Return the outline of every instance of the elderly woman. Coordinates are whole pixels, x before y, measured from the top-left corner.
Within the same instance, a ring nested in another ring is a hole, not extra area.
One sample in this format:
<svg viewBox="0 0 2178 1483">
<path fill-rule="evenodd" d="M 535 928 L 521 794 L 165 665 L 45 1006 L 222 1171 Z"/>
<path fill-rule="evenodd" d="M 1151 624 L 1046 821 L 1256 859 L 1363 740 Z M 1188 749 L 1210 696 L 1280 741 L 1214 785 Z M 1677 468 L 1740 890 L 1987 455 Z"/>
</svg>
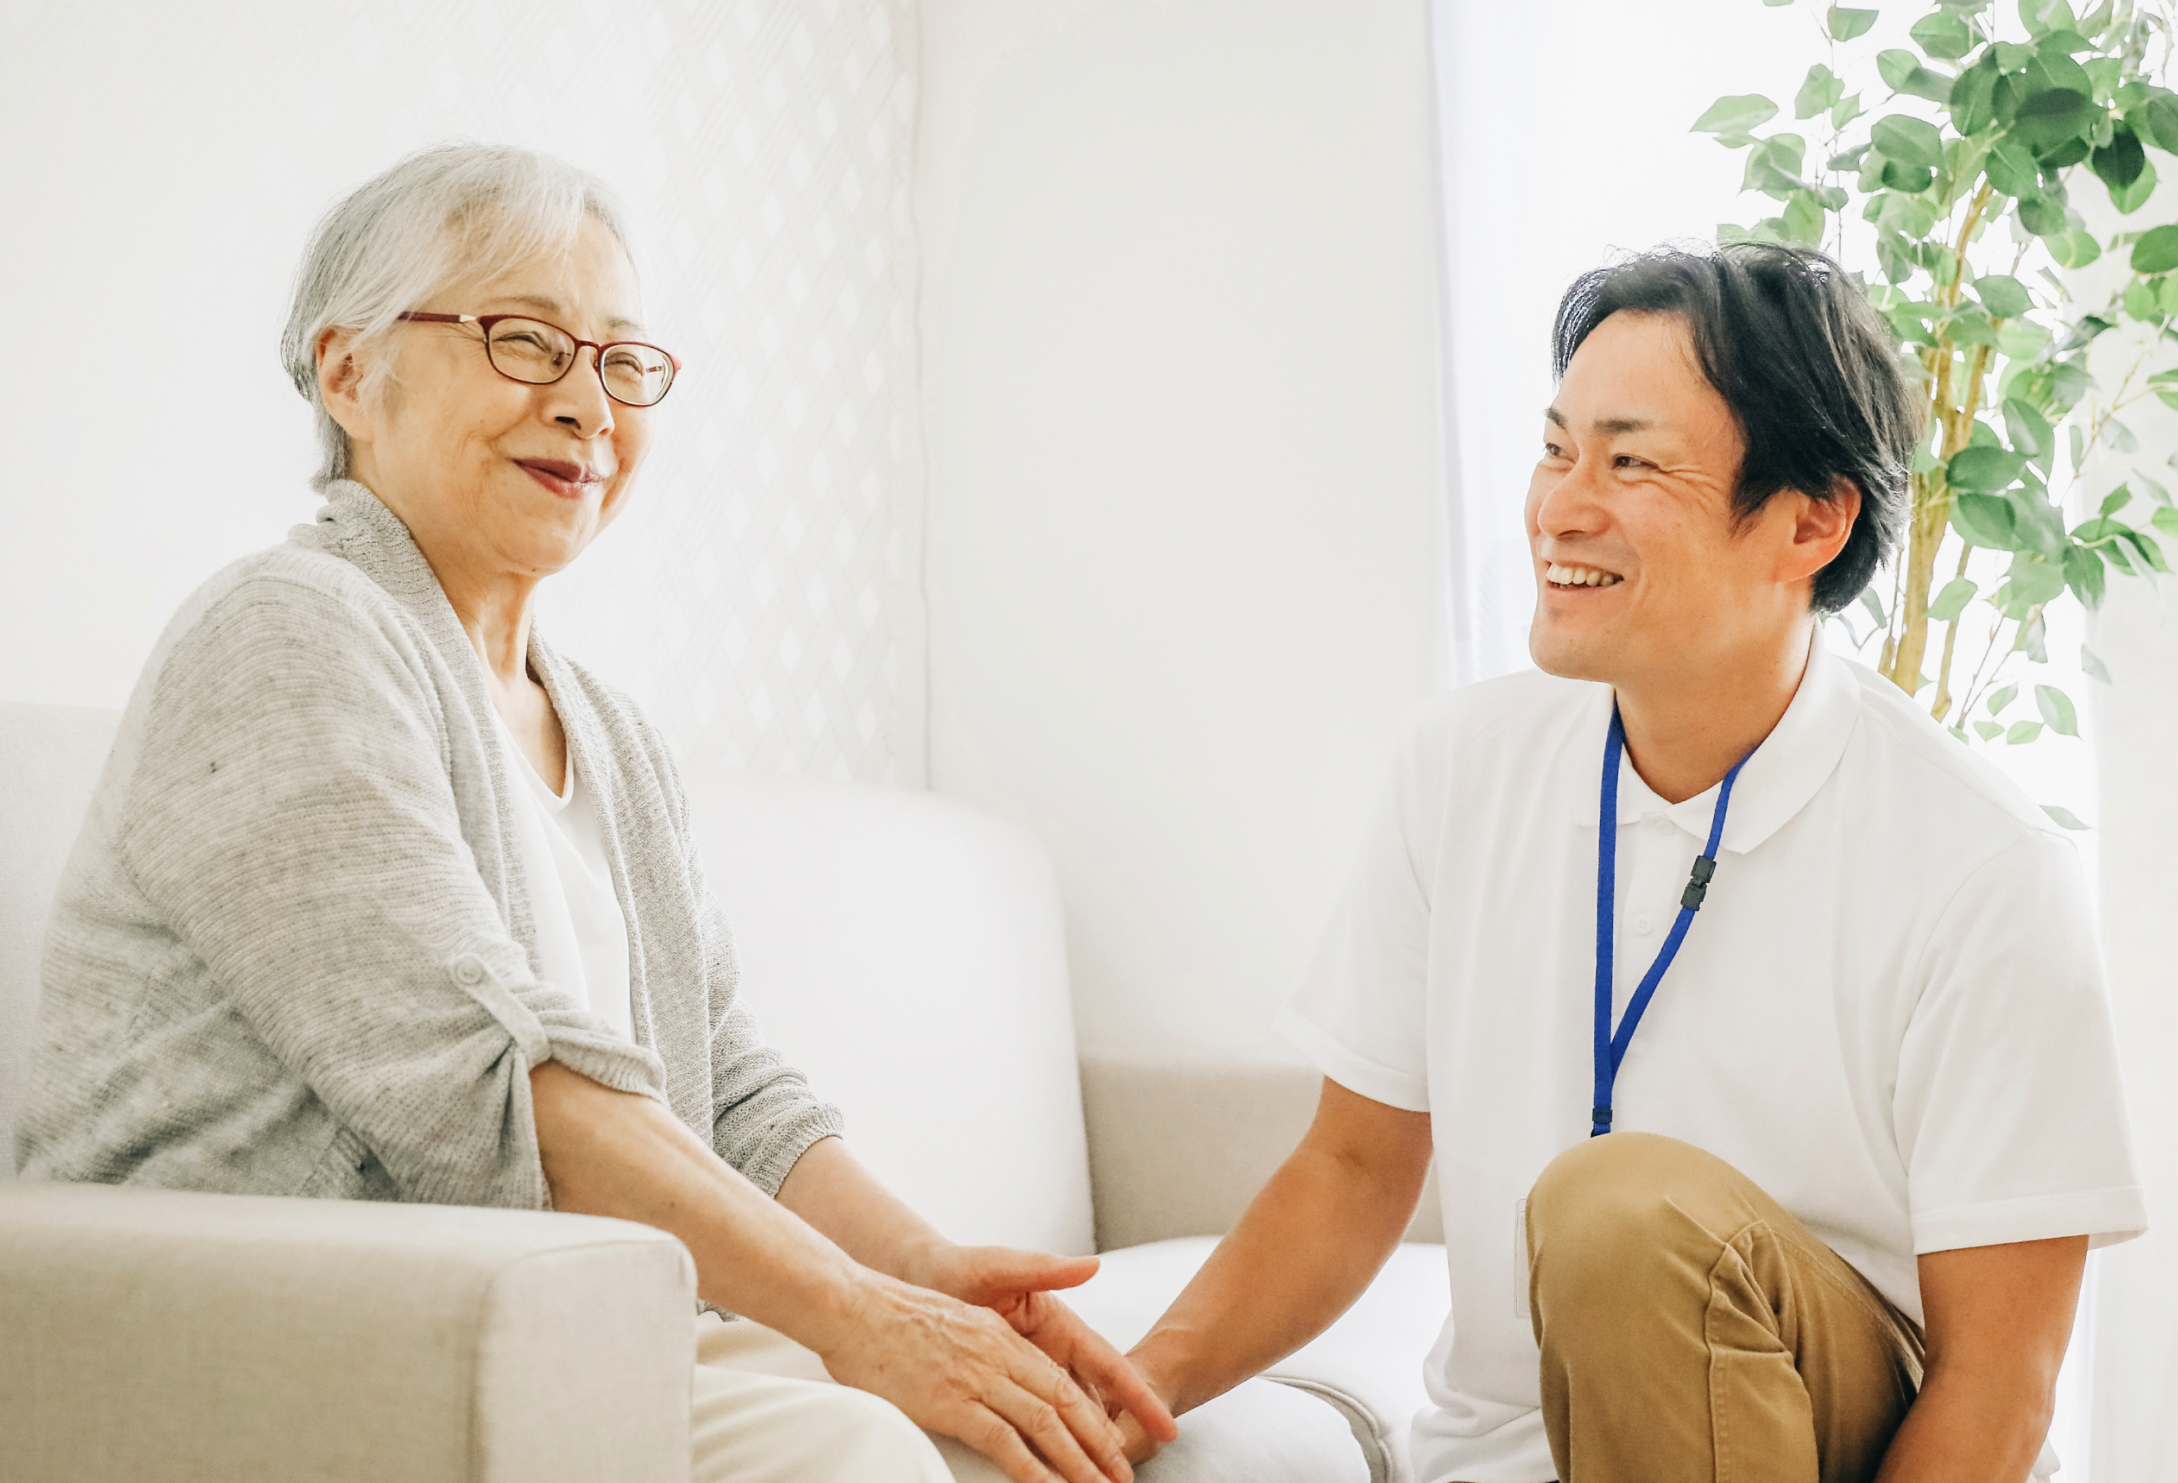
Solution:
<svg viewBox="0 0 2178 1483">
<path fill-rule="evenodd" d="M 1173 1422 L 1125 1362 L 1046 1291 L 1084 1280 L 1094 1262 L 951 1245 L 863 1172 L 840 1139 L 840 1117 L 757 1037 L 666 746 L 631 703 L 550 646 L 531 620 L 538 583 L 573 562 L 628 504 L 679 363 L 647 339 L 622 211 L 597 181 L 551 158 L 465 145 L 415 155 L 344 199 L 321 224 L 299 276 L 284 347 L 290 372 L 318 412 L 326 506 L 284 545 L 229 566 L 185 604 L 141 676 L 55 912 L 23 1151 L 28 1174 L 223 1191 L 536 1208 L 618 1215 L 671 1231 L 693 1254 L 707 1313 L 699 1321 L 694 1448 L 697 1478 L 947 1481 L 954 1473 L 924 1429 L 964 1440 L 1021 1483 L 1129 1477 L 1107 1403 L 1165 1437 Z M 957 1450 L 963 1476 L 990 1465 Z"/>
</svg>

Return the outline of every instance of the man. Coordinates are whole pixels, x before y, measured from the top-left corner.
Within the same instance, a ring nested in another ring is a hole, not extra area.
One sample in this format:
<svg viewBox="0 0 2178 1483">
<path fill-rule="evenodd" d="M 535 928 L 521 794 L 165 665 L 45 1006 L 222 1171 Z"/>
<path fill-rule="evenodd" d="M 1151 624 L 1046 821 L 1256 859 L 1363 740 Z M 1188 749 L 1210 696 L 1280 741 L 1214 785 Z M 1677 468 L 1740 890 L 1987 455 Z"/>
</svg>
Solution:
<svg viewBox="0 0 2178 1483">
<path fill-rule="evenodd" d="M 1806 249 L 1738 243 L 1705 255 L 1667 250 L 1584 276 L 1561 304 L 1555 335 L 1559 378 L 1525 512 L 1537 583 L 1532 672 L 1465 688 L 1433 704 L 1406 743 L 1347 900 L 1281 1026 L 1327 1076 L 1312 1130 L 1131 1358 L 1178 1414 L 1305 1343 L 1359 1294 L 1401 1236 L 1435 1156 L 1454 1301 L 1412 1440 L 1419 1483 L 1656 1483 L 1684 1479 L 2021 1480 L 2041 1450 L 2088 1247 L 2143 1230 L 2091 912 L 2072 845 L 2016 790 L 1884 681 L 1824 649 L 1817 619 L 1856 598 L 1901 529 L 1918 416 L 1878 318 L 1830 260 Z"/>
</svg>

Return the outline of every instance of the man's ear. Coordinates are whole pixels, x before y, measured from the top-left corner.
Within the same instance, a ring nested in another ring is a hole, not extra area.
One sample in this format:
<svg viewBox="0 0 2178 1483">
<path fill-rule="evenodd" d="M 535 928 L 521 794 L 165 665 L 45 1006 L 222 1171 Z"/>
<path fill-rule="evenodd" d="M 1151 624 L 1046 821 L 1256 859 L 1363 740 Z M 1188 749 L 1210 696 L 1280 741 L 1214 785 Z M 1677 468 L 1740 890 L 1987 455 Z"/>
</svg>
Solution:
<svg viewBox="0 0 2178 1483">
<path fill-rule="evenodd" d="M 1820 499 L 1802 494 L 1794 496 L 1794 516 L 1790 544 L 1783 553 L 1779 577 L 1785 583 L 1811 579 L 1838 556 L 1851 536 L 1861 509 L 1862 491 L 1855 481 L 1841 477 L 1834 482 L 1830 498 Z"/>
<path fill-rule="evenodd" d="M 334 326 L 321 332 L 315 346 L 318 385 L 322 402 L 332 419 L 347 432 L 352 442 L 369 443 L 374 435 L 374 422 L 361 394 L 362 368 L 355 345 L 355 330 Z"/>
</svg>

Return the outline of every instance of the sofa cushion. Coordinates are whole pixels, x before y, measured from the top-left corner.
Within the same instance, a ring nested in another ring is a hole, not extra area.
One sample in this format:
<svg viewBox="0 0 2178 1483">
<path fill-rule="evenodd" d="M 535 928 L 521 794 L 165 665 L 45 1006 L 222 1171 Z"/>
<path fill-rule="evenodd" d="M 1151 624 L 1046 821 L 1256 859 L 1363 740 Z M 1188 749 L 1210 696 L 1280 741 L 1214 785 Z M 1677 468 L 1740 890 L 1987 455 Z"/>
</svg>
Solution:
<svg viewBox="0 0 2178 1483">
<path fill-rule="evenodd" d="M 1407 1437 L 1413 1417 L 1428 1404 L 1423 1382 L 1424 1363 L 1449 1311 L 1449 1287 L 1441 1245 L 1410 1243 L 1399 1246 L 1367 1291 L 1328 1331 L 1265 1373 L 1269 1379 L 1312 1391 L 1344 1412 L 1366 1457 L 1372 1483 L 1412 1483 Z M 1092 1281 L 1066 1295 L 1067 1301 L 1095 1328 L 1124 1350 L 1140 1340 L 1215 1248 L 1217 1238 L 1197 1237 L 1161 1241 L 1100 1254 L 1102 1268 Z M 1184 1436 L 1198 1414 L 1207 1422 L 1209 1406 L 1181 1421 Z"/>
</svg>

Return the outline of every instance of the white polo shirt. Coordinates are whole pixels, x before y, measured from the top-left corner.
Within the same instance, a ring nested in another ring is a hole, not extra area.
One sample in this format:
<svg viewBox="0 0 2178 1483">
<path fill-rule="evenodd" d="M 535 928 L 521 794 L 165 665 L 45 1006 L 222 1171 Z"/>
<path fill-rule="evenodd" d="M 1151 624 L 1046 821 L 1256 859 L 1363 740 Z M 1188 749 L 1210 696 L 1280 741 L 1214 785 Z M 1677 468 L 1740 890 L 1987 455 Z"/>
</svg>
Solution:
<svg viewBox="0 0 2178 1483">
<path fill-rule="evenodd" d="M 1884 680 L 1817 644 L 1792 705 L 1736 781 L 1714 881 L 1628 1050 L 1616 1081 L 1614 1128 L 1667 1134 L 1715 1153 L 1755 1181 L 1918 1321 L 1916 1258 L 1922 1252 L 2086 1233 L 2105 1245 L 2146 1228 L 2144 1195 L 2132 1164 L 2098 942 L 2075 848 L 2033 803 Z M 1415 1421 L 1415 1462 L 1423 1482 L 1538 1483 L 1555 1477 L 1539 1412 L 1538 1353 L 1527 1314 L 1516 1208 L 1550 1159 L 1589 1136 L 1600 781 L 1610 688 L 1529 672 L 1465 688 L 1432 703 L 1406 741 L 1345 901 L 1280 1027 L 1332 1080 L 1384 1104 L 1432 1114 L 1453 1312 L 1427 1364 L 1432 1408 Z M 1669 806 L 1627 764 L 1620 769 L 1614 1023 L 1660 947 L 1711 821 L 1716 791 Z"/>
</svg>

